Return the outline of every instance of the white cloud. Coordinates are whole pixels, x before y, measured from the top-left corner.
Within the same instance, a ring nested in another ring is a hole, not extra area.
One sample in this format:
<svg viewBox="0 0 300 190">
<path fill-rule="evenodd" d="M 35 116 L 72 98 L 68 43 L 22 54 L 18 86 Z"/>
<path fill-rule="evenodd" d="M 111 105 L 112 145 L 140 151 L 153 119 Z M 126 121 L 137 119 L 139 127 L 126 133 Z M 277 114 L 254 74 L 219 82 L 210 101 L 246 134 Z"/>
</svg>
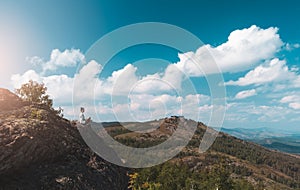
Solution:
<svg viewBox="0 0 300 190">
<path fill-rule="evenodd" d="M 180 69 L 187 74 L 193 76 L 202 76 L 205 74 L 216 73 L 219 71 L 215 65 L 215 62 L 222 72 L 236 72 L 246 70 L 263 61 L 267 59 L 273 58 L 276 52 L 280 50 L 283 44 L 278 34 L 277 33 L 279 28 L 271 27 L 267 29 L 262 29 L 254 25 L 249 28 L 238 30 L 232 31 L 228 38 L 228 41 L 216 47 L 212 47 L 211 45 L 205 45 L 201 47 L 195 52 L 190 52 L 179 54 L 180 61 L 175 65 Z"/>
<path fill-rule="evenodd" d="M 296 95 L 291 95 L 283 97 L 280 101 L 282 103 L 287 103 L 295 101 L 300 101 L 300 97 Z"/>
<path fill-rule="evenodd" d="M 280 60 L 277 58 L 275 58 L 270 61 L 262 65 L 257 66 L 256 68 L 248 72 L 245 76 L 240 78 L 236 81 L 231 81 L 224 83 L 227 85 L 236 85 L 240 86 L 255 85 L 259 85 L 271 82 L 288 81 L 293 81 L 299 77 L 287 67 L 285 60 Z"/>
<path fill-rule="evenodd" d="M 107 94 L 120 95 L 128 95 L 132 93 L 137 93 L 141 94 L 146 93 L 151 94 L 155 94 L 164 92 L 177 91 L 181 89 L 181 84 L 183 79 L 183 75 L 181 71 L 173 65 L 169 65 L 163 73 L 157 73 L 149 75 L 143 76 L 137 76 L 136 74 L 137 68 L 131 64 L 127 64 L 124 68 L 113 72 L 111 76 L 106 79 L 100 84 L 98 85 L 97 89 Z"/>
<path fill-rule="evenodd" d="M 109 94 L 118 95 L 128 95 L 131 89 L 135 84 L 138 80 L 138 78 L 136 75 L 136 70 L 138 69 L 131 64 L 127 64 L 125 67 L 119 70 L 113 72 L 111 76 L 106 79 L 103 85 L 103 86 L 105 93 Z"/>
<path fill-rule="evenodd" d="M 257 106 L 253 112 L 254 114 L 258 115 L 258 120 L 263 121 L 270 122 L 276 122 L 281 121 L 286 119 L 286 115 L 290 113 L 292 111 L 280 106 L 272 106 L 260 105 L 262 106 Z M 285 112 L 285 114 L 282 113 Z"/>
<path fill-rule="evenodd" d="M 285 49 L 288 51 L 292 51 L 294 49 L 300 48 L 300 44 L 298 43 L 293 44 L 287 43 L 285 45 Z"/>
<path fill-rule="evenodd" d="M 124 121 L 135 120 L 148 120 L 160 118 L 171 115 L 183 115 L 188 118 L 206 120 L 208 121 L 213 107 L 209 96 L 198 94 L 188 94 L 188 90 L 184 95 L 176 94 L 181 91 L 185 92 L 188 77 L 216 73 L 218 69 L 214 64 L 214 60 L 222 72 L 237 72 L 252 69 L 244 76 L 235 81 L 228 81 L 227 85 L 245 86 L 250 85 L 263 85 L 267 83 L 277 83 L 273 87 L 280 90 L 285 89 L 287 85 L 294 88 L 300 87 L 300 79 L 297 68 L 288 68 L 286 61 L 274 58 L 276 53 L 282 48 L 283 44 L 278 34 L 278 28 L 273 27 L 262 29 L 254 25 L 249 28 L 233 31 L 226 42 L 216 47 L 208 44 L 198 48 L 197 52 L 188 52 L 179 54 L 179 62 L 168 65 L 164 71 L 144 76 L 138 76 L 137 67 L 130 64 L 112 73 L 109 77 L 100 79 L 98 75 L 103 68 L 99 63 L 92 61 L 86 64 L 84 56 L 79 50 L 74 49 L 61 51 L 56 49 L 51 52 L 50 60 L 46 61 L 39 57 L 28 58 L 28 62 L 42 67 L 42 74 L 31 69 L 23 74 L 14 74 L 11 78 L 15 88 L 31 79 L 45 83 L 51 96 L 58 105 L 62 104 L 66 105 L 66 114 L 70 116 L 73 112 L 70 106 L 73 98 L 77 101 L 76 110 L 79 105 L 85 106 L 92 117 L 96 119 L 96 114 L 92 112 L 96 110 L 102 120 L 116 120 L 116 117 Z M 280 102 L 289 106 L 269 106 L 265 105 L 259 106 L 248 104 L 236 104 L 228 107 L 230 119 L 234 121 L 258 120 L 263 121 L 273 121 L 284 120 L 286 115 L 295 114 L 300 108 L 300 100 L 294 97 L 283 97 Z M 54 73 L 59 69 L 66 67 L 75 67 L 80 63 L 84 63 L 78 73 L 73 76 L 61 75 L 44 76 L 45 72 Z M 262 89 L 264 85 L 254 89 L 242 91 L 235 95 L 235 99 L 243 99 L 256 95 L 257 91 L 265 93 Z M 297 44 L 292 46 L 297 49 Z"/>
<path fill-rule="evenodd" d="M 144 77 L 137 77 L 136 72 L 137 68 L 130 64 L 119 70 L 113 72 L 111 76 L 105 79 L 100 80 L 97 75 L 102 71 L 102 66 L 95 61 L 90 61 L 79 70 L 79 72 L 72 77 L 65 75 L 57 75 L 43 76 L 42 73 L 38 74 L 34 70 L 30 70 L 21 75 L 21 74 L 12 75 L 11 79 L 14 87 L 19 88 L 23 84 L 27 82 L 31 79 L 35 81 L 42 82 L 47 86 L 49 95 L 53 98 L 56 104 L 68 104 L 72 103 L 72 98 L 76 104 L 91 104 L 94 100 L 98 100 L 102 98 L 106 95 L 106 99 L 109 96 L 126 96 L 130 95 L 130 89 L 132 94 L 160 94 L 163 92 L 167 92 L 172 89 L 173 84 L 171 80 L 175 79 L 178 83 L 178 78 L 172 78 L 171 73 L 176 73 L 178 71 L 166 71 L 167 74 L 160 74 L 148 75 Z M 170 97 L 163 96 L 155 99 L 152 97 L 146 97 L 144 96 L 142 100 L 147 103 L 146 100 L 150 100 L 154 101 L 148 104 L 154 107 L 159 106 L 159 102 L 165 105 Z M 143 103 L 140 103 L 140 107 L 142 108 Z M 179 79 L 179 80 L 181 84 L 181 79 Z M 179 83 L 174 85 L 180 85 Z"/>
<path fill-rule="evenodd" d="M 94 86 L 98 79 L 96 78 L 97 74 L 101 71 L 102 67 L 98 63 L 94 61 L 90 61 L 89 63 L 83 66 L 79 73 L 75 75 L 76 80 L 74 84 L 74 78 L 70 77 L 66 75 L 57 75 L 43 76 L 37 73 L 33 70 L 29 70 L 22 74 L 16 74 L 11 76 L 11 80 L 14 88 L 20 88 L 22 84 L 27 83 L 30 79 L 41 83 L 44 83 L 47 88 L 47 91 L 51 98 L 53 98 L 56 104 L 68 104 L 72 103 L 73 88 L 76 88 L 74 96 L 81 99 L 89 99 L 94 97 L 92 93 L 93 93 Z"/>
<path fill-rule="evenodd" d="M 235 98 L 238 99 L 242 99 L 247 98 L 253 96 L 257 94 L 255 89 L 250 89 L 252 90 L 248 90 L 242 91 L 236 94 Z"/>
<path fill-rule="evenodd" d="M 79 63 L 84 63 L 85 61 L 84 56 L 80 51 L 79 49 L 66 49 L 65 51 L 61 52 L 61 51 L 57 49 L 53 49 L 55 50 L 52 50 L 49 61 L 45 61 L 41 58 L 37 56 L 26 58 L 27 61 L 32 64 L 36 66 L 39 65 L 42 67 L 43 72 L 50 71 L 54 71 L 59 68 L 62 67 L 73 67 L 77 65 Z"/>
<path fill-rule="evenodd" d="M 300 88 L 300 75 L 298 75 L 295 77 L 294 78 L 291 82 L 291 87 L 298 88 Z"/>
<path fill-rule="evenodd" d="M 175 91 L 180 89 L 176 89 L 176 87 L 170 82 L 163 79 L 162 78 L 159 74 L 155 73 L 157 74 L 149 75 L 143 77 L 133 86 L 131 94 L 132 93 L 144 93 L 155 94 L 159 92 L 166 92 L 174 90 Z"/>
<path fill-rule="evenodd" d="M 170 84 L 176 89 L 181 89 L 181 85 L 183 80 L 184 74 L 181 70 L 178 69 L 176 65 L 172 64 L 170 64 L 166 69 L 162 78 L 162 81 L 166 81 Z"/>
<path fill-rule="evenodd" d="M 81 68 L 78 73 L 73 76 L 75 77 L 70 77 L 66 75 L 57 75 L 43 76 L 42 72 L 39 74 L 33 70 L 29 70 L 23 74 L 17 74 L 12 76 L 11 79 L 14 87 L 19 88 L 23 84 L 27 82 L 31 79 L 35 81 L 42 82 L 48 87 L 48 94 L 55 99 L 55 103 L 65 103 L 63 104 L 71 103 L 73 98 L 76 103 L 90 102 L 101 99 L 104 95 L 113 96 L 127 96 L 131 93 L 136 94 L 159 94 L 163 92 L 167 92 L 172 89 L 174 83 L 170 80 L 175 79 L 178 83 L 178 78 L 172 78 L 171 72 L 165 75 L 161 74 L 148 75 L 144 77 L 137 77 L 136 72 L 137 68 L 130 64 L 119 70 L 113 72 L 111 76 L 105 79 L 101 80 L 98 78 L 98 74 L 102 71 L 102 66 L 95 61 L 92 60 Z M 179 80 L 181 84 L 181 79 L 179 79 Z M 181 85 L 177 83 L 176 85 Z"/>
<path fill-rule="evenodd" d="M 167 116 L 176 114 L 176 110 L 180 107 L 181 103 L 181 102 L 177 101 L 178 97 L 167 94 L 152 95 L 150 94 L 131 94 L 128 98 L 129 103 L 130 115 L 134 117 L 133 118 L 141 121 L 146 120 L 151 120 L 159 118 L 162 118 Z"/>
<path fill-rule="evenodd" d="M 42 77 L 37 73 L 33 70 L 30 70 L 26 71 L 23 75 L 17 74 L 12 75 L 11 78 L 11 82 L 13 86 L 15 89 L 20 88 L 22 84 L 29 82 L 29 80 L 31 80 L 35 81 L 40 82 L 42 81 Z"/>
<path fill-rule="evenodd" d="M 288 106 L 291 108 L 296 109 L 294 110 L 300 109 L 300 95 L 290 95 L 283 97 L 280 101 L 280 103 L 288 103 Z"/>
<path fill-rule="evenodd" d="M 103 105 L 102 103 L 95 109 L 102 118 L 112 114 L 117 118 L 123 121 L 139 121 L 152 120 L 169 116 L 174 115 L 183 115 L 188 118 L 191 118 L 196 120 L 200 117 L 203 117 L 204 120 L 208 120 L 212 107 L 209 105 L 210 97 L 200 94 L 188 95 L 183 97 L 174 95 L 164 94 L 155 95 L 149 94 L 131 94 L 120 102 L 114 101 L 108 105 Z"/>
<path fill-rule="evenodd" d="M 300 48 L 300 44 L 298 43 L 292 45 L 294 46 L 292 47 L 296 48 Z"/>
<path fill-rule="evenodd" d="M 293 108 L 294 109 L 300 109 L 300 103 L 298 102 L 291 102 L 293 103 L 289 103 L 289 107 Z"/>
<path fill-rule="evenodd" d="M 37 56 L 32 56 L 34 57 L 26 57 L 26 62 L 27 62 L 33 65 L 34 66 L 38 66 L 44 64 L 45 61 L 41 58 Z"/>
<path fill-rule="evenodd" d="M 66 75 L 51 75 L 53 76 L 43 77 L 42 81 L 45 85 L 47 87 L 47 91 L 48 93 L 55 102 L 56 105 L 64 105 L 68 104 L 72 102 L 73 82 L 73 78 L 71 78 Z"/>
<path fill-rule="evenodd" d="M 73 99 L 75 103 L 86 102 L 86 101 L 91 102 L 95 101 L 94 100 L 95 95 L 97 94 L 96 87 L 95 85 L 98 83 L 102 84 L 101 83 L 100 79 L 98 79 L 98 75 L 101 71 L 102 70 L 102 66 L 96 62 L 97 61 L 92 60 L 81 68 L 78 74 L 75 74 L 74 79 L 73 95 Z"/>
<path fill-rule="evenodd" d="M 267 123 L 274 122 L 280 122 L 289 120 L 296 117 L 300 113 L 294 112 L 296 111 L 292 109 L 287 107 L 276 105 L 256 105 L 252 103 L 246 103 L 242 102 L 240 103 L 230 103 L 226 112 L 226 115 L 225 120 L 228 121 L 234 121 L 236 126 L 236 124 L 241 122 L 244 124 L 249 122 L 250 123 L 254 121 L 267 122 Z M 299 117 L 295 119 L 299 119 Z"/>
</svg>

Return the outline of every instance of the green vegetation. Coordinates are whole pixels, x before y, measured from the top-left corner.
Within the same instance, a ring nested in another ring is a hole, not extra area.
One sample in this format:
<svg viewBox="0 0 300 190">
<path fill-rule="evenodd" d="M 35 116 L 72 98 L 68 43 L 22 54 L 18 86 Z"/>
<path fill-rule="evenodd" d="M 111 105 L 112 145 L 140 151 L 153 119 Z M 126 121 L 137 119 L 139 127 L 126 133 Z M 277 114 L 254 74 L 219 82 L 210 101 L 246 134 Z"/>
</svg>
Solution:
<svg viewBox="0 0 300 190">
<path fill-rule="evenodd" d="M 266 149 L 255 144 L 237 139 L 233 137 L 223 135 L 221 138 L 217 138 L 211 149 L 215 151 L 224 153 L 230 155 L 232 155 L 242 160 L 245 160 L 258 167 L 264 166 L 261 172 L 264 175 L 268 178 L 280 183 L 288 186 L 292 188 L 300 188 L 300 163 L 299 159 L 296 159 L 291 156 Z M 288 177 L 284 175 L 276 175 L 273 171 L 267 168 L 271 168 L 287 175 Z"/>
<path fill-rule="evenodd" d="M 42 115 L 41 110 L 34 108 L 31 110 L 31 113 L 29 117 L 29 118 L 34 119 L 42 120 L 40 119 L 42 119 Z"/>
<path fill-rule="evenodd" d="M 113 137 L 117 136 L 118 135 L 127 133 L 131 132 L 131 131 L 123 127 L 116 127 L 115 129 L 111 129 L 109 132 L 109 134 Z"/>
<path fill-rule="evenodd" d="M 30 80 L 28 83 L 22 84 L 21 88 L 17 89 L 16 90 L 16 94 L 24 100 L 27 101 L 32 102 L 30 103 L 44 104 L 50 107 L 52 107 L 53 103 L 52 99 L 49 98 L 49 95 L 46 94 L 47 88 L 41 82 L 41 84 L 35 81 Z"/>
<path fill-rule="evenodd" d="M 226 169 L 222 163 L 217 164 L 210 169 L 199 171 L 191 171 L 187 165 L 177 163 L 167 162 L 167 163 L 157 166 L 149 168 L 136 170 L 133 174 L 129 175 L 130 179 L 129 188 L 136 190 L 189 190 L 216 190 L 214 189 L 223 190 L 230 190 L 228 189 L 239 190 L 241 189 L 246 190 L 250 190 L 255 189 L 250 183 L 243 179 L 234 181 L 230 178 L 230 171 Z"/>
<path fill-rule="evenodd" d="M 278 189 L 300 189 L 300 162 L 299 157 L 285 154 L 267 149 L 259 145 L 239 139 L 223 133 L 220 133 L 214 143 L 206 153 L 198 154 L 198 148 L 206 128 L 203 124 L 199 123 L 197 129 L 188 145 L 177 156 L 167 163 L 157 166 L 149 168 L 136 170 L 133 171 L 135 178 L 130 177 L 131 181 L 130 187 L 133 189 L 191 189 L 222 189 L 261 190 L 265 189 L 269 190 Z M 114 125 L 114 128 L 106 127 L 107 131 L 112 134 L 118 141 L 128 146 L 137 147 L 149 147 L 158 144 L 168 138 L 158 131 L 147 134 L 132 133 L 123 129 Z"/>
<path fill-rule="evenodd" d="M 46 95 L 47 90 L 47 86 L 46 88 L 43 83 L 39 83 L 35 81 L 29 80 L 29 82 L 24 84 L 18 89 L 15 90 L 16 94 L 23 100 L 31 103 L 32 104 L 38 104 L 47 106 L 49 108 L 56 113 L 57 116 L 63 117 L 63 110 L 60 106 L 57 111 L 52 108 L 53 104 L 53 101 L 47 93 Z M 41 113 L 37 111 L 32 111 L 30 117 L 32 118 L 41 119 Z"/>
</svg>

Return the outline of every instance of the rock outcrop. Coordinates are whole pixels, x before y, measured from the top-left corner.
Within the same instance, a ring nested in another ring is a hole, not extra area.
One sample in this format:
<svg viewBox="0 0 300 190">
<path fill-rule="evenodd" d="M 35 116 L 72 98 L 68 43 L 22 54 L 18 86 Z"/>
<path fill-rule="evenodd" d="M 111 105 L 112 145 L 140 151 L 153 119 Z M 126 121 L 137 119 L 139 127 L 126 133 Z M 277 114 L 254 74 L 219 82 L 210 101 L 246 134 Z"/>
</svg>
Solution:
<svg viewBox="0 0 300 190">
<path fill-rule="evenodd" d="M 179 116 L 172 116 L 169 118 L 165 118 L 165 119 L 161 121 L 159 128 L 158 128 L 160 132 L 168 134 L 170 134 L 170 135 L 177 129 L 180 118 Z"/>
<path fill-rule="evenodd" d="M 76 127 L 67 120 L 58 116 L 54 110 L 44 105 L 30 104 L 19 99 L 16 95 L 5 89 L 0 89 L 0 185 L 0 189 L 113 189 L 111 190 L 127 189 L 128 181 L 125 168 L 119 167 L 108 162 L 99 157 L 93 152 L 89 148 L 82 139 Z"/>
</svg>

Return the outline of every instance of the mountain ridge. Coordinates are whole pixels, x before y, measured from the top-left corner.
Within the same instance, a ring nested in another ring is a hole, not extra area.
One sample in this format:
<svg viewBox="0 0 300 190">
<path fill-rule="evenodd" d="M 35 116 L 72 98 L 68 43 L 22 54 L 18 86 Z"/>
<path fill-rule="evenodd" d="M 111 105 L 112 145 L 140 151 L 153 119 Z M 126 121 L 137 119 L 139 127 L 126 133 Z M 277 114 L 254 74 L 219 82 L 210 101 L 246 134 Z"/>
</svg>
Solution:
<svg viewBox="0 0 300 190">
<path fill-rule="evenodd" d="M 226 133 L 220 132 L 214 143 L 209 149 L 209 150 L 201 154 L 198 151 L 201 140 L 207 128 L 203 123 L 198 122 L 197 130 L 187 146 L 176 156 L 169 162 L 177 162 L 187 164 L 190 170 L 204 171 L 217 166 L 218 163 L 223 162 L 231 175 L 231 178 L 247 181 L 257 188 L 260 184 L 266 189 L 300 189 L 300 160 L 297 156 L 268 149 L 258 144 L 237 138 Z M 126 126 L 116 125 L 116 123 L 106 127 L 107 132 L 118 141 L 129 146 L 146 148 L 162 142 L 171 136 L 177 119 L 176 117 L 161 119 L 153 122 L 151 127 L 156 129 L 156 130 L 143 134 L 126 129 Z M 168 132 L 164 132 L 167 128 L 172 129 Z M 148 120 L 147 125 L 152 124 Z M 160 124 L 155 127 L 152 127 L 158 123 Z M 141 128 L 147 128 L 145 125 Z M 136 123 L 140 125 L 142 123 Z"/>
<path fill-rule="evenodd" d="M 107 162 L 98 156 L 86 146 L 77 129 L 69 120 L 60 117 L 53 109 L 41 104 L 30 104 L 22 101 L 10 91 L 0 90 L 0 106 L 6 106 L 0 112 L 0 183 L 1 189 L 127 189 L 128 181 L 126 173 L 131 170 L 116 166 Z M 185 148 L 167 163 L 180 163 L 188 166 L 190 172 L 199 172 L 203 171 L 205 175 L 209 174 L 222 163 L 225 170 L 230 173 L 230 178 L 234 181 L 244 180 L 255 187 L 262 187 L 266 189 L 300 189 L 300 158 L 268 149 L 254 143 L 243 140 L 222 132 L 219 133 L 214 143 L 209 150 L 203 153 L 198 153 L 198 148 L 204 133 L 209 128 L 200 122 L 189 121 L 198 125 L 194 135 Z M 137 147 L 150 147 L 162 142 L 171 136 L 178 128 L 179 119 L 187 121 L 187 119 L 175 116 L 154 121 L 149 121 L 144 123 L 138 122 L 122 123 L 128 125 L 128 130 L 118 122 L 105 123 L 105 130 L 116 140 L 128 146 Z M 135 129 L 142 125 L 139 129 L 145 133 L 134 132 L 129 129 Z"/>
</svg>

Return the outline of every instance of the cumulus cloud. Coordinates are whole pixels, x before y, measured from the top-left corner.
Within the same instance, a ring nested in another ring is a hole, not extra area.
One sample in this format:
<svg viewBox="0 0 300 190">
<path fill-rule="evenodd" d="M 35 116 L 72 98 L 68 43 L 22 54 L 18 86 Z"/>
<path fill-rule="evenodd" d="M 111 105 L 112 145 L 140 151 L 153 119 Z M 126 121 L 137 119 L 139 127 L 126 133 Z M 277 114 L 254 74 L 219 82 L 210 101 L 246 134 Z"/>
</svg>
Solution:
<svg viewBox="0 0 300 190">
<path fill-rule="evenodd" d="M 78 74 L 75 74 L 74 78 L 73 97 L 74 101 L 78 101 L 87 100 L 93 101 L 95 93 L 95 84 L 100 83 L 101 83 L 99 79 L 98 80 L 98 75 L 101 71 L 102 70 L 102 66 L 95 61 L 93 60 L 81 68 Z"/>
<path fill-rule="evenodd" d="M 99 80 L 95 77 L 100 71 L 102 69 L 101 65 L 94 61 L 90 61 L 89 63 L 83 66 L 79 73 L 75 75 L 76 80 L 74 82 L 74 78 L 66 75 L 56 75 L 44 76 L 40 73 L 38 73 L 33 70 L 29 70 L 22 74 L 16 74 L 11 76 L 11 80 L 14 88 L 20 88 L 22 84 L 27 83 L 30 79 L 42 83 L 44 83 L 47 88 L 48 93 L 54 100 L 55 104 L 68 104 L 72 103 L 73 91 L 74 88 L 78 88 L 74 92 L 80 92 L 80 94 L 74 94 L 74 96 L 78 96 L 82 98 L 90 98 L 94 96 L 90 93 L 93 92 L 94 85 L 96 81 L 92 80 Z"/>
<path fill-rule="evenodd" d="M 22 74 L 13 75 L 11 78 L 14 88 L 20 88 L 21 84 L 27 83 L 30 79 L 35 81 L 44 83 L 47 86 L 49 95 L 55 100 L 55 103 L 71 103 L 74 98 L 74 102 L 81 103 L 91 102 L 103 98 L 103 96 L 127 96 L 131 94 L 160 94 L 164 92 L 168 92 L 174 88 L 178 87 L 181 83 L 181 79 L 175 78 L 175 85 L 172 81 L 173 77 L 170 73 L 177 71 L 166 71 L 167 74 L 162 73 L 140 77 L 136 75 L 137 68 L 131 64 L 126 65 L 125 67 L 112 73 L 112 75 L 105 79 L 100 79 L 98 76 L 102 69 L 102 65 L 93 60 L 82 66 L 78 73 L 73 76 L 73 77 L 62 74 L 63 75 L 54 75 L 46 76 L 33 70 L 29 70 Z"/>
<path fill-rule="evenodd" d="M 283 97 L 280 101 L 282 103 L 287 103 L 289 107 L 298 110 L 296 109 L 300 109 L 300 96 L 298 95 L 291 95 Z"/>
<path fill-rule="evenodd" d="M 248 90 L 242 91 L 236 94 L 235 98 L 238 99 L 242 99 L 247 98 L 253 96 L 257 94 L 255 89 L 250 89 L 252 90 Z"/>
<path fill-rule="evenodd" d="M 119 70 L 113 72 L 111 76 L 107 78 L 103 84 L 102 88 L 104 88 L 105 93 L 109 94 L 120 95 L 128 95 L 130 91 L 134 84 L 138 81 L 138 77 L 136 76 L 136 72 L 137 68 L 131 64 L 127 64 L 125 67 Z"/>
<path fill-rule="evenodd" d="M 124 68 L 113 72 L 111 76 L 105 79 L 98 84 L 96 88 L 106 94 L 121 95 L 128 95 L 132 93 L 136 93 L 143 94 L 143 93 L 154 94 L 165 92 L 171 92 L 171 91 L 175 92 L 181 89 L 181 86 L 183 78 L 183 73 L 176 67 L 174 65 L 167 67 L 165 71 L 161 73 L 150 74 L 145 76 L 138 76 L 136 73 L 137 69 L 138 68 L 131 64 L 127 64 Z"/>
<path fill-rule="evenodd" d="M 203 76 L 204 74 L 218 73 L 218 67 L 223 72 L 234 72 L 243 71 L 248 69 L 267 59 L 273 58 L 276 53 L 280 50 L 283 45 L 283 43 L 278 33 L 278 28 L 272 27 L 264 29 L 263 29 L 254 25 L 248 28 L 232 31 L 228 38 L 228 41 L 216 47 L 214 47 L 208 44 L 201 47 L 195 52 L 190 52 L 179 54 L 180 61 L 175 64 L 177 67 L 187 74 L 193 76 Z"/>
<path fill-rule="evenodd" d="M 134 118 L 132 119 L 136 119 L 141 121 L 146 120 L 150 120 L 178 114 L 177 111 L 180 107 L 181 103 L 180 101 L 180 97 L 174 96 L 167 94 L 152 95 L 150 94 L 131 94 L 128 98 L 129 106 L 126 108 L 129 109 L 130 114 L 128 114 Z"/>
<path fill-rule="evenodd" d="M 20 88 L 22 84 L 26 83 L 30 80 L 31 80 L 35 81 L 40 82 L 42 81 L 42 77 L 37 73 L 35 73 L 37 72 L 33 70 L 29 70 L 27 71 L 23 74 L 22 75 L 20 74 L 15 74 L 11 76 L 11 82 L 14 88 L 17 89 L 15 88 Z"/>
<path fill-rule="evenodd" d="M 292 81 L 299 80 L 297 74 L 289 69 L 287 65 L 285 60 L 280 60 L 277 58 L 275 58 L 270 61 L 269 61 L 262 65 L 257 66 L 256 68 L 248 72 L 245 76 L 240 78 L 236 81 L 231 81 L 224 83 L 227 85 L 236 85 L 240 86 L 255 85 L 259 85 L 271 82 L 288 81 Z"/>
<path fill-rule="evenodd" d="M 126 121 L 135 119 L 142 120 L 155 119 L 171 115 L 181 115 L 194 119 L 208 120 L 213 107 L 210 97 L 205 95 L 187 92 L 183 94 L 176 93 L 187 88 L 187 79 L 192 76 L 197 77 L 217 73 L 219 68 L 223 73 L 251 70 L 245 75 L 234 81 L 230 81 L 225 84 L 230 85 L 242 86 L 253 85 L 257 86 L 269 83 L 278 83 L 277 88 L 284 89 L 287 84 L 291 87 L 296 88 L 300 87 L 300 79 L 297 68 L 288 68 L 286 61 L 274 58 L 276 53 L 281 50 L 284 44 L 281 40 L 276 27 L 272 27 L 265 29 L 253 25 L 251 27 L 231 32 L 226 42 L 218 46 L 214 47 L 208 44 L 198 48 L 195 52 L 179 53 L 179 62 L 171 64 L 163 71 L 143 76 L 137 74 L 137 67 L 132 64 L 128 64 L 122 68 L 115 71 L 107 78 L 99 78 L 99 74 L 103 69 L 100 62 L 92 61 L 86 63 L 84 55 L 79 50 L 73 49 L 61 51 L 57 49 L 53 50 L 48 61 L 36 56 L 26 59 L 31 63 L 42 68 L 41 74 L 31 69 L 22 74 L 16 74 L 11 77 L 14 87 L 18 88 L 30 79 L 44 83 L 48 88 L 48 92 L 58 105 L 66 104 L 68 115 L 72 114 L 71 104 L 73 98 L 78 105 L 73 105 L 77 108 L 79 104 L 87 107 L 89 111 L 96 110 L 103 120 L 114 120 L 118 119 Z M 287 96 L 281 99 L 280 103 L 290 106 L 252 106 L 248 105 L 243 107 L 235 106 L 228 106 L 229 112 L 234 120 L 249 119 L 253 114 L 258 119 L 262 121 L 282 119 L 277 115 L 285 111 L 291 113 L 300 109 L 299 99 Z M 78 73 L 73 76 L 64 74 L 58 75 L 52 74 L 62 68 L 77 67 L 79 63 L 81 68 Z M 235 95 L 235 99 L 244 99 L 255 95 L 262 86 L 255 89 L 241 91 Z M 296 44 L 290 44 L 288 48 L 298 48 Z M 237 116 L 237 107 L 242 112 Z M 49 77 L 44 74 L 52 73 Z"/>
<path fill-rule="evenodd" d="M 51 51 L 50 60 L 46 61 L 43 59 L 37 56 L 31 57 L 26 58 L 27 62 L 28 62 L 36 66 L 38 66 L 37 65 L 42 67 L 43 72 L 50 71 L 54 71 L 61 67 L 73 67 L 77 65 L 79 63 L 84 63 L 85 61 L 85 56 L 81 53 L 79 49 L 67 49 L 62 52 L 58 49 L 55 49 Z"/>
<path fill-rule="evenodd" d="M 106 119 L 113 113 L 114 117 L 122 121 L 139 121 L 152 120 L 167 117 L 173 115 L 183 115 L 188 118 L 191 118 L 197 120 L 200 116 L 207 120 L 209 119 L 209 115 L 212 108 L 210 104 L 210 97 L 205 95 L 199 94 L 190 94 L 186 96 L 181 96 L 166 94 L 160 94 L 156 95 L 148 94 L 132 94 L 122 101 L 115 104 L 113 99 L 113 103 L 108 105 L 101 103 L 97 106 L 95 106 L 95 109 L 101 118 Z"/>
<path fill-rule="evenodd" d="M 164 81 L 166 81 L 170 83 L 176 89 L 181 89 L 181 85 L 184 77 L 184 73 L 175 66 L 177 65 L 171 64 L 165 69 L 162 79 Z"/>
<path fill-rule="evenodd" d="M 154 74 L 152 75 L 148 75 L 144 77 L 143 77 L 135 84 L 134 85 L 131 90 L 131 93 L 144 93 L 155 94 L 159 92 L 171 92 L 176 93 L 176 92 L 181 89 L 176 88 L 173 82 L 164 79 L 158 74 Z"/>
<path fill-rule="evenodd" d="M 71 103 L 72 99 L 73 85 L 73 78 L 69 77 L 66 75 L 53 75 L 46 77 L 42 77 L 42 81 L 45 85 L 47 88 L 47 90 L 52 99 L 54 99 L 55 103 L 61 105 L 65 105 Z"/>
</svg>

